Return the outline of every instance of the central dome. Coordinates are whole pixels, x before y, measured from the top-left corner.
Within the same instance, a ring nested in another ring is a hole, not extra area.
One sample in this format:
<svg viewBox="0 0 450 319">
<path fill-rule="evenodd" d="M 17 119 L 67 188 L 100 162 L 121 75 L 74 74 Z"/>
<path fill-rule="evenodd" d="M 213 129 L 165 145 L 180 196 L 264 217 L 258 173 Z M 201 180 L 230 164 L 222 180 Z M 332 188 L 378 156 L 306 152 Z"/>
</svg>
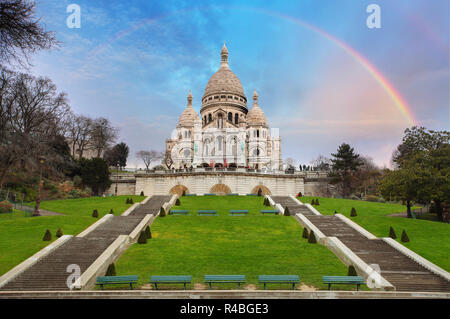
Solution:
<svg viewBox="0 0 450 319">
<path fill-rule="evenodd" d="M 237 96 L 236 100 L 243 103 L 246 99 L 243 87 L 238 77 L 233 73 L 229 67 L 228 62 L 228 51 L 224 43 L 221 53 L 221 64 L 219 70 L 211 76 L 206 86 L 203 98 L 205 103 L 205 98 L 216 95 L 227 93 L 232 94 Z M 241 102 L 241 97 L 243 99 Z M 214 98 L 209 100 L 213 100 Z"/>
</svg>

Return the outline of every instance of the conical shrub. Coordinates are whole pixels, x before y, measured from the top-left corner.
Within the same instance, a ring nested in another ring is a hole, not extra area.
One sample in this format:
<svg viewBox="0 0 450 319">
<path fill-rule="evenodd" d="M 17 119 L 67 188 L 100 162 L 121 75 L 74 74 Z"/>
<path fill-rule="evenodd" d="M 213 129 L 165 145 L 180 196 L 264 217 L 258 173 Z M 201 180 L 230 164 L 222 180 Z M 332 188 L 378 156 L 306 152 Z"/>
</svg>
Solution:
<svg viewBox="0 0 450 319">
<path fill-rule="evenodd" d="M 97 218 L 99 217 L 98 212 L 98 210 L 96 209 L 94 209 L 92 215 L 92 217 Z"/>
<path fill-rule="evenodd" d="M 179 198 L 177 198 L 175 204 L 175 206 L 180 206 L 180 202 Z"/>
<path fill-rule="evenodd" d="M 350 215 L 352 217 L 356 217 L 357 215 L 356 209 L 353 207 L 352 207 Z"/>
<path fill-rule="evenodd" d="M 262 196 L 262 190 L 263 189 L 259 188 L 257 194 L 257 196 Z"/>
<path fill-rule="evenodd" d="M 114 215 L 114 212 L 112 208 L 109 213 L 110 214 Z"/>
<path fill-rule="evenodd" d="M 311 205 L 315 205 L 315 199 L 312 199 L 311 201 Z"/>
<path fill-rule="evenodd" d="M 56 233 L 56 237 L 59 238 L 64 235 L 63 234 L 63 233 L 61 228 L 59 228 Z"/>
<path fill-rule="evenodd" d="M 308 241 L 308 243 L 315 243 L 317 242 L 314 232 L 311 230 L 309 234 Z"/>
<path fill-rule="evenodd" d="M 307 229 L 306 226 L 303 230 L 303 232 L 302 237 L 306 239 L 310 238 L 309 237 L 309 234 Z"/>
<path fill-rule="evenodd" d="M 141 244 L 146 244 L 147 242 L 147 240 L 146 235 L 144 231 L 141 231 L 141 232 L 138 239 L 138 243 Z"/>
<path fill-rule="evenodd" d="M 334 215 L 338 214 L 338 212 L 336 211 L 334 211 Z"/>
<path fill-rule="evenodd" d="M 160 212 L 159 216 L 161 217 L 165 217 L 166 215 L 166 213 L 163 207 L 160 208 Z"/>
<path fill-rule="evenodd" d="M 284 212 L 284 216 L 290 216 L 289 208 L 286 206 Z"/>
<path fill-rule="evenodd" d="M 147 226 L 145 230 L 146 237 L 147 239 L 151 239 L 152 237 L 151 231 L 149 226 Z"/>
<path fill-rule="evenodd" d="M 140 194 L 140 196 L 145 196 L 143 191 L 141 191 Z"/>
<path fill-rule="evenodd" d="M 317 205 L 320 205 L 319 202 L 318 198 L 317 200 L 316 198 L 315 205 L 319 206 Z"/>
<path fill-rule="evenodd" d="M 43 240 L 44 241 L 51 241 L 52 237 L 50 230 L 47 229 L 44 235 Z"/>
<path fill-rule="evenodd" d="M 401 242 L 408 242 L 410 241 L 408 236 L 405 230 L 403 230 L 402 233 L 401 238 Z"/>
<path fill-rule="evenodd" d="M 389 237 L 393 239 L 396 239 L 397 237 L 395 232 L 392 226 L 391 225 L 389 232 Z"/>
<path fill-rule="evenodd" d="M 267 197 L 265 198 L 264 199 L 264 206 L 270 206 L 270 203 Z"/>
<path fill-rule="evenodd" d="M 130 198 L 129 200 L 129 204 L 134 204 L 133 198 Z"/>
<path fill-rule="evenodd" d="M 126 200 L 126 204 L 130 204 L 130 198 L 127 198 Z"/>
<path fill-rule="evenodd" d="M 355 267 L 352 265 L 351 264 L 348 268 L 348 276 L 357 276 L 357 273 Z"/>
<path fill-rule="evenodd" d="M 108 266 L 105 276 L 116 276 L 116 272 L 115 265 L 116 264 L 112 263 Z"/>
</svg>

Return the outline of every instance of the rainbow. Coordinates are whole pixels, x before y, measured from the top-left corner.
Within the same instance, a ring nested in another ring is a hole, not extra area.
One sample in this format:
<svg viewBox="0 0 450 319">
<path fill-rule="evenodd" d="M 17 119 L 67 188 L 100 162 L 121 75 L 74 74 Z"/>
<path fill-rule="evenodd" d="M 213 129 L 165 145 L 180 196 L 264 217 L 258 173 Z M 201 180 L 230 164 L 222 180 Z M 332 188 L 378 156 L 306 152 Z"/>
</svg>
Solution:
<svg viewBox="0 0 450 319">
<path fill-rule="evenodd" d="M 253 11 L 279 18 L 285 20 L 314 32 L 329 40 L 342 49 L 348 54 L 369 73 L 374 80 L 380 85 L 392 100 L 394 104 L 411 126 L 417 125 L 418 122 L 416 121 L 410 106 L 406 102 L 401 95 L 384 75 L 371 63 L 364 56 L 349 45 L 327 32 L 303 20 L 274 11 L 259 8 L 239 6 L 228 6 L 224 7 L 210 7 L 194 8 L 197 10 L 207 10 L 218 9 L 229 10 L 233 9 Z M 153 23 L 160 19 L 182 13 L 186 13 L 194 9 L 184 9 L 154 18 L 145 20 L 138 23 L 126 30 L 120 32 L 108 42 L 95 48 L 89 56 L 95 56 L 107 48 L 110 44 L 119 40 L 131 34 L 148 24 Z"/>
</svg>

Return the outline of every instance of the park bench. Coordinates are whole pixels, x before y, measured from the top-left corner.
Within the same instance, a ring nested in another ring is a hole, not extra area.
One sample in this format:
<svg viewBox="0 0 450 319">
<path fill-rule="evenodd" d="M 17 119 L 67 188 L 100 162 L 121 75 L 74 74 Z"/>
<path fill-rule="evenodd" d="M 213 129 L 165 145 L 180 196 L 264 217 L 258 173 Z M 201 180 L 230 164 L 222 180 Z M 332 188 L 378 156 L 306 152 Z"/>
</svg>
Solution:
<svg viewBox="0 0 450 319">
<path fill-rule="evenodd" d="M 214 193 L 205 193 L 204 196 L 216 196 L 216 194 Z"/>
<path fill-rule="evenodd" d="M 274 214 L 278 215 L 279 214 L 279 210 L 261 210 L 260 212 L 263 214 Z"/>
<path fill-rule="evenodd" d="M 331 285 L 334 284 L 353 284 L 357 285 L 357 290 L 359 290 L 360 285 L 364 283 L 364 279 L 360 276 L 323 276 L 323 283 L 328 284 L 328 290 L 331 290 Z"/>
<path fill-rule="evenodd" d="M 171 215 L 189 215 L 189 210 L 178 210 L 174 209 L 176 210 L 170 210 L 169 213 Z"/>
<path fill-rule="evenodd" d="M 100 286 L 103 291 L 103 287 L 104 285 L 113 284 L 129 284 L 131 290 L 133 289 L 132 285 L 137 283 L 138 279 L 138 275 L 130 275 L 128 276 L 103 276 L 97 277 L 96 285 L 100 285 Z"/>
<path fill-rule="evenodd" d="M 300 280 L 298 275 L 261 275 L 257 278 L 259 282 L 264 284 L 264 291 L 266 288 L 266 284 L 269 283 L 287 283 L 292 284 L 292 289 L 295 289 L 295 285 L 296 283 L 300 283 Z"/>
<path fill-rule="evenodd" d="M 155 288 L 155 290 L 158 290 L 157 285 L 160 284 L 183 284 L 184 286 L 184 290 L 186 290 L 186 285 L 191 283 L 192 276 L 188 275 L 184 275 L 180 276 L 151 276 L 150 281 L 150 283 L 154 284 Z"/>
<path fill-rule="evenodd" d="M 216 210 L 198 210 L 197 212 L 199 216 L 216 216 L 218 215 Z"/>
<path fill-rule="evenodd" d="M 239 196 L 239 194 L 237 193 L 228 193 L 227 196 Z"/>
<path fill-rule="evenodd" d="M 250 193 L 245 195 L 249 196 L 257 196 L 259 195 L 252 193 Z"/>
<path fill-rule="evenodd" d="M 183 196 L 198 196 L 195 194 L 186 194 Z"/>
<path fill-rule="evenodd" d="M 245 282 L 246 280 L 245 275 L 205 275 L 204 278 L 204 282 L 209 284 L 209 289 L 211 289 L 212 284 L 215 283 L 238 283 L 238 287 L 240 288 L 240 284 Z"/>
<path fill-rule="evenodd" d="M 229 216 L 245 216 L 250 212 L 247 210 L 230 210 L 229 212 Z"/>
</svg>

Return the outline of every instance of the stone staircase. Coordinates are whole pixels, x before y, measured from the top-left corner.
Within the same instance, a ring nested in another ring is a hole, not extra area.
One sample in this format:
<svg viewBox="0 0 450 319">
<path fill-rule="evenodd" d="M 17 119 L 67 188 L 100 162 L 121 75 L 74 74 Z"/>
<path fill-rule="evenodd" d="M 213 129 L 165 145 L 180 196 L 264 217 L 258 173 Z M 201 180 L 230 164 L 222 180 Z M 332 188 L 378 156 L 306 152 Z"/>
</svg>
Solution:
<svg viewBox="0 0 450 319">
<path fill-rule="evenodd" d="M 327 237 L 336 237 L 345 245 L 367 264 L 378 264 L 381 271 L 381 275 L 395 287 L 397 291 L 445 292 L 450 292 L 450 282 L 442 277 L 435 274 L 389 245 L 381 239 L 369 239 L 362 235 L 336 216 L 320 215 L 315 215 L 310 212 L 303 215 Z M 284 207 L 288 206 L 291 213 L 298 210 L 298 204 L 292 198 L 285 196 L 275 196 L 271 198 Z M 303 208 L 309 209 L 305 205 Z"/>
<path fill-rule="evenodd" d="M 290 197 L 286 196 L 271 196 L 272 200 L 276 203 L 280 204 L 283 208 L 288 207 L 289 207 L 289 211 L 291 215 L 294 215 L 300 213 L 306 216 L 313 215 L 314 217 L 314 213 L 309 210 L 307 206 L 298 204 L 297 202 Z"/>
<path fill-rule="evenodd" d="M 138 206 L 139 210 L 136 214 L 131 214 L 128 216 L 114 216 L 94 229 L 84 237 L 74 237 L 69 240 L 15 278 L 4 286 L 0 290 L 11 291 L 29 291 L 58 290 L 68 290 L 66 280 L 70 274 L 66 270 L 68 265 L 75 264 L 79 266 L 82 274 L 114 241 L 119 235 L 129 235 L 144 217 L 146 214 L 157 213 L 162 205 L 166 202 L 170 200 L 171 196 L 154 196 L 149 199 L 147 203 Z"/>
</svg>

